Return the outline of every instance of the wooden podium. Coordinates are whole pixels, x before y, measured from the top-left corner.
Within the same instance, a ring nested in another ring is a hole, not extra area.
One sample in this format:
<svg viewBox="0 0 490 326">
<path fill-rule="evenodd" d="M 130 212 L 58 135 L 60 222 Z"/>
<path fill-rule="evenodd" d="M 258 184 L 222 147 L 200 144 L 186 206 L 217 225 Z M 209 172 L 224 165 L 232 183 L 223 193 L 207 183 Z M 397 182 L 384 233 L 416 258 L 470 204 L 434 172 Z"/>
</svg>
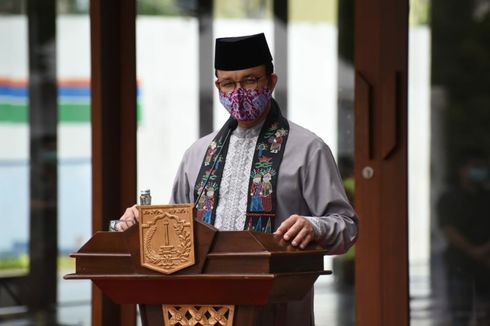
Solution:
<svg viewBox="0 0 490 326">
<path fill-rule="evenodd" d="M 64 279 L 91 279 L 113 302 L 121 304 L 139 304 L 143 325 L 233 325 L 237 326 L 254 325 L 258 306 L 273 303 L 282 303 L 282 308 L 289 301 L 302 299 L 309 291 L 319 275 L 332 273 L 323 269 L 323 256 L 327 253 L 322 248 L 311 245 L 305 250 L 297 249 L 270 234 L 246 231 L 219 231 L 213 227 L 195 220 L 194 231 L 195 264 L 169 275 L 162 274 L 142 266 L 140 260 L 140 246 L 138 224 L 123 232 L 98 232 L 75 253 L 70 256 L 76 258 L 76 273 L 67 275 Z M 276 324 L 284 324 L 284 320 Z"/>
</svg>

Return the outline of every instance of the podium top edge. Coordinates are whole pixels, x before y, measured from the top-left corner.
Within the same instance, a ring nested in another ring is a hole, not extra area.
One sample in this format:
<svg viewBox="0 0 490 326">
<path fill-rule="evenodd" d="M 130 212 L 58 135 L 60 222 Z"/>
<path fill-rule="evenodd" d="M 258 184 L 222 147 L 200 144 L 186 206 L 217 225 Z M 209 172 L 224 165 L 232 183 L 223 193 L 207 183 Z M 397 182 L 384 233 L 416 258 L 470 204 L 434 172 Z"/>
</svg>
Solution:
<svg viewBox="0 0 490 326">
<path fill-rule="evenodd" d="M 264 274 L 208 274 L 186 275 L 169 275 L 161 274 L 157 275 L 131 274 L 76 274 L 74 273 L 65 275 L 63 278 L 67 280 L 82 280 L 86 279 L 97 280 L 125 280 L 129 281 L 134 280 L 146 280 L 150 281 L 161 280 L 163 281 L 168 280 L 240 280 L 271 280 L 276 278 L 285 277 L 296 275 L 329 275 L 333 272 L 329 270 L 325 270 L 323 271 L 291 272 L 286 273 Z"/>
</svg>

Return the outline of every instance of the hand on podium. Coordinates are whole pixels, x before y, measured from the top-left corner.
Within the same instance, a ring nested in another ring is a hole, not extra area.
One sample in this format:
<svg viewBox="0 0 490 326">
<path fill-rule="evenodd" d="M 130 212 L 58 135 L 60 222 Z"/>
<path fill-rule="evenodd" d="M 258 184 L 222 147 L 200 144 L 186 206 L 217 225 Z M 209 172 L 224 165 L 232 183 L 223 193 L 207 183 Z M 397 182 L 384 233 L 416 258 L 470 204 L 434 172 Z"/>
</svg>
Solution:
<svg viewBox="0 0 490 326">
<path fill-rule="evenodd" d="M 282 237 L 285 241 L 292 243 L 290 244 L 295 247 L 298 246 L 303 249 L 315 238 L 315 234 L 313 226 L 311 222 L 306 218 L 302 216 L 294 214 L 290 216 L 290 217 L 281 223 L 281 224 L 274 233 L 274 235 Z"/>
<path fill-rule="evenodd" d="M 121 222 L 117 224 L 116 229 L 118 231 L 124 231 L 126 230 L 137 222 L 139 221 L 139 212 L 137 208 L 136 209 L 136 204 L 132 206 L 127 208 L 124 213 L 119 219 Z"/>
</svg>

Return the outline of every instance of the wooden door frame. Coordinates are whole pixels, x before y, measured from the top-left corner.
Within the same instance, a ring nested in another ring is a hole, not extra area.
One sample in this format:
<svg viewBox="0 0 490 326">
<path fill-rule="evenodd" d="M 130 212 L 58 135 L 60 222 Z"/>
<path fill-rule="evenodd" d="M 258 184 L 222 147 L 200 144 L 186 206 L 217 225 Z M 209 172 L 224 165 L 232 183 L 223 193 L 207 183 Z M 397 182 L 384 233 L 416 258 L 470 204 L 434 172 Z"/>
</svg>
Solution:
<svg viewBox="0 0 490 326">
<path fill-rule="evenodd" d="M 356 247 L 356 325 L 376 326 L 409 325 L 408 263 L 408 195 L 407 133 L 408 25 L 408 0 L 355 0 L 355 149 L 356 209 L 361 219 L 359 240 Z"/>
<path fill-rule="evenodd" d="M 137 171 L 136 138 L 136 49 L 135 40 L 136 0 L 90 0 L 91 57 L 91 101 L 92 147 L 92 233 L 108 229 L 109 221 L 117 218 L 123 213 L 125 208 L 134 204 L 136 199 L 136 175 Z M 92 325 L 128 325 L 135 325 L 136 317 L 134 305 L 116 305 L 103 295 L 99 289 L 93 285 L 92 290 Z"/>
</svg>

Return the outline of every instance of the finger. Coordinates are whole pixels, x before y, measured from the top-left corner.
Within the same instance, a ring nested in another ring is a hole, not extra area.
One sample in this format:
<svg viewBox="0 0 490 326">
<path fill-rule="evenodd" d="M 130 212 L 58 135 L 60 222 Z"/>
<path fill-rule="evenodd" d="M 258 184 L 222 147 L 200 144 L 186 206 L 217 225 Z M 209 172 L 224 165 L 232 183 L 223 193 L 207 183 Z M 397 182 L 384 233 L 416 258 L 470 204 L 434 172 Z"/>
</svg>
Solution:
<svg viewBox="0 0 490 326">
<path fill-rule="evenodd" d="M 302 229 L 304 225 L 304 222 L 300 219 L 298 219 L 287 231 L 284 235 L 283 238 L 286 240 L 290 240 L 296 237 L 298 234 Z"/>
<path fill-rule="evenodd" d="M 116 226 L 116 230 L 120 232 L 125 231 L 127 227 L 125 222 L 121 220 L 121 222 L 117 223 Z"/>
<path fill-rule="evenodd" d="M 297 246 L 301 244 L 305 238 L 309 233 L 308 227 L 304 225 L 299 231 L 291 242 L 291 243 L 293 246 Z"/>
<path fill-rule="evenodd" d="M 128 228 L 132 227 L 132 226 L 138 222 L 136 221 L 138 220 L 135 219 L 131 220 L 125 221 L 125 223 L 127 227 Z"/>
<path fill-rule="evenodd" d="M 300 245 L 300 247 L 301 249 L 305 249 L 309 243 L 313 240 L 313 236 L 312 232 L 311 232 L 307 234 L 304 238 Z"/>
<path fill-rule="evenodd" d="M 134 216 L 136 219 L 137 220 L 139 221 L 139 209 L 138 211 L 137 205 L 133 205 L 131 208 L 132 211 Z"/>
<path fill-rule="evenodd" d="M 281 224 L 278 228 L 274 233 L 280 235 L 284 235 L 296 222 L 299 217 L 298 215 L 291 215 L 291 216 L 281 223 Z"/>
<path fill-rule="evenodd" d="M 132 220 L 122 220 L 116 225 L 116 229 L 119 231 L 124 231 L 128 229 L 136 223 L 136 220 L 134 219 L 130 219 Z"/>
<path fill-rule="evenodd" d="M 134 215 L 133 211 L 132 211 L 131 207 L 130 207 L 126 209 L 124 213 L 121 217 L 120 220 L 130 220 L 135 218 Z"/>
<path fill-rule="evenodd" d="M 126 208 L 125 212 L 124 213 L 121 217 L 120 219 L 123 220 L 130 220 L 139 219 L 139 212 L 135 205 L 134 205 L 131 207 Z"/>
</svg>

